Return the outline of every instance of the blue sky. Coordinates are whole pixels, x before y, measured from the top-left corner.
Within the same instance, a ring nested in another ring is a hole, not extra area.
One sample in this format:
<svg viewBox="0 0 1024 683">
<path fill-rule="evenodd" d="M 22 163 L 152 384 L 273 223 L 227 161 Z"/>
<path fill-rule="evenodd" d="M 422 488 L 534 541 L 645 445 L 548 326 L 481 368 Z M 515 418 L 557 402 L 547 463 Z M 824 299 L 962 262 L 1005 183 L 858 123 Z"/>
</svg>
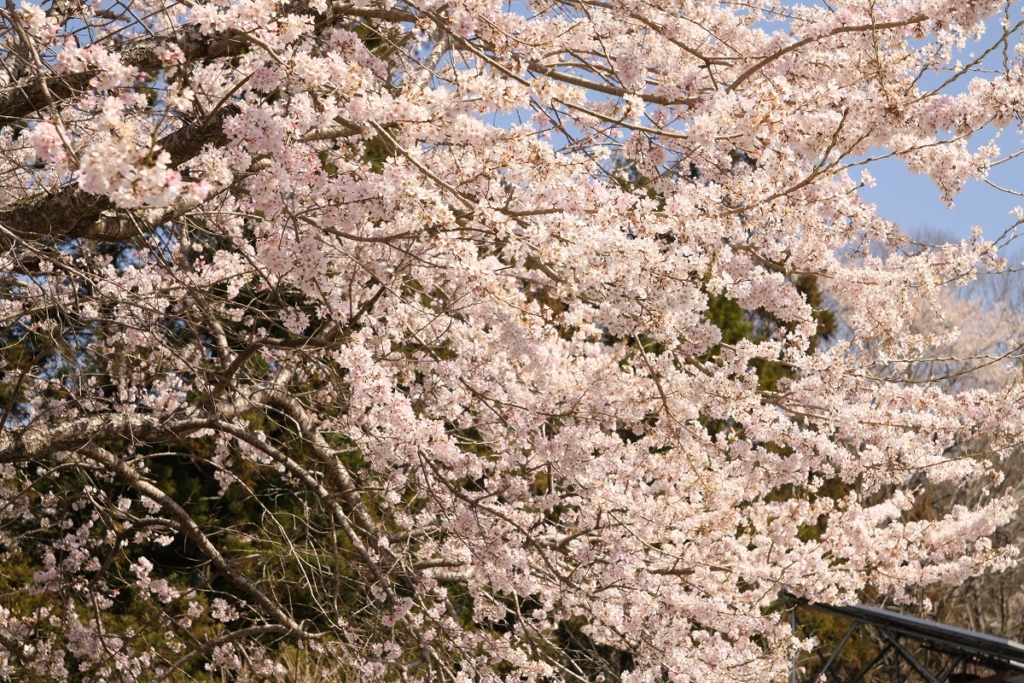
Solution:
<svg viewBox="0 0 1024 683">
<path fill-rule="evenodd" d="M 980 181 L 969 181 L 950 209 L 939 199 L 939 192 L 928 177 L 909 173 L 900 159 L 890 158 L 870 164 L 869 169 L 877 181 L 876 187 L 862 190 L 861 197 L 875 204 L 881 216 L 899 223 L 903 230 L 913 235 L 926 231 L 946 233 L 958 239 L 970 236 L 972 226 L 981 226 L 986 238 L 997 239 L 1015 220 L 1008 215 L 1015 206 L 1024 206 L 1024 198 L 1000 191 Z M 987 19 L 985 34 L 977 41 L 969 40 L 963 48 L 955 51 L 954 58 L 967 63 L 983 53 L 1001 33 L 999 22 L 1002 16 L 997 15 Z M 992 169 L 989 179 L 998 186 L 1020 192 L 1024 190 L 1024 158 L 1018 158 Z M 996 49 L 987 55 L 978 67 L 988 73 L 966 75 L 942 91 L 953 96 L 966 90 L 971 79 L 980 76 L 989 80 L 1002 69 L 1003 49 Z M 1024 138 L 1019 131 L 1011 127 L 1003 131 L 997 142 L 1004 156 L 1024 147 Z M 918 85 L 924 89 L 937 86 L 946 78 L 946 74 L 928 73 Z M 972 150 L 991 140 L 995 130 L 982 131 L 969 145 Z M 1021 20 L 1021 8 L 1013 8 L 1008 18 L 1013 24 Z M 1022 34 L 1016 32 L 1006 47 L 1009 54 Z"/>
<path fill-rule="evenodd" d="M 954 207 L 949 210 L 940 199 L 938 190 L 927 176 L 911 174 L 900 159 L 891 158 L 870 164 L 870 171 L 877 181 L 875 188 L 866 188 L 861 191 L 862 198 L 875 204 L 880 215 L 887 219 L 895 221 L 909 234 L 919 234 L 922 229 L 941 231 L 959 239 L 970 236 L 973 225 L 982 226 L 986 238 L 995 239 L 1014 222 L 1008 214 L 1016 205 L 1024 206 L 1024 198 L 1003 193 L 979 181 L 969 181 L 963 192 L 955 198 Z M 990 179 L 998 185 L 1018 190 L 1024 189 L 1024 158 L 1019 158 L 992 170 Z M 1003 152 L 1013 151 L 1007 145 Z"/>
</svg>

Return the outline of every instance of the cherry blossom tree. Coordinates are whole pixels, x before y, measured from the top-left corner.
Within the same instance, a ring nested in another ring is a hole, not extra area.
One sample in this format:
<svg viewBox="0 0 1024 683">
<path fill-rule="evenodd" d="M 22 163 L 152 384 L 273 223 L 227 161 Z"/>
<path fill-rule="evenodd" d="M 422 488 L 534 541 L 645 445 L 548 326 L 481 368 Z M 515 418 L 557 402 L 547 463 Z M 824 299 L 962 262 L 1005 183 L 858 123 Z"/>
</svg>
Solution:
<svg viewBox="0 0 1024 683">
<path fill-rule="evenodd" d="M 948 391 L 975 388 L 1000 391 L 1011 386 L 1016 377 L 1020 349 L 1012 340 L 1024 338 L 1024 279 L 1018 270 L 1009 277 L 983 278 L 961 290 L 970 294 L 966 297 L 946 294 L 947 300 L 940 319 L 931 321 L 934 331 L 952 335 L 949 344 L 913 371 L 944 384 Z M 1017 589 L 1024 579 L 1024 567 L 1019 562 L 1012 570 L 975 577 L 958 585 L 921 588 L 918 605 L 934 605 L 934 612 L 929 616 L 976 630 L 1018 639 L 1024 637 L 1024 603 Z M 928 501 L 919 505 L 921 514 L 933 515 L 954 505 L 972 505 L 991 494 L 983 481 L 933 487 Z M 1024 449 L 1018 444 L 1015 448 L 997 453 L 1003 481 L 996 488 L 1007 493 L 1020 489 L 1024 481 Z M 1000 528 L 993 537 L 1007 543 L 1013 543 L 1024 534 L 1024 517 L 1018 514 L 1010 523 Z M 962 455 L 989 451 L 984 438 L 958 446 Z"/>
<path fill-rule="evenodd" d="M 899 377 L 903 383 L 928 383 L 950 393 L 976 389 L 997 392 L 1011 388 L 1019 373 L 1020 347 L 1012 341 L 1024 334 L 1024 310 L 1020 305 L 1024 284 L 1019 271 L 994 277 L 987 274 L 963 288 L 939 290 L 935 303 L 935 314 L 920 312 L 910 324 L 911 330 L 937 340 L 915 363 L 888 364 L 883 371 Z M 1024 636 L 1024 603 L 1018 589 L 1024 579 L 1024 567 L 1021 563 L 1003 572 L 984 574 L 954 583 L 915 586 L 906 603 L 894 607 L 900 612 L 1017 640 Z M 1019 444 L 1009 449 L 992 450 L 984 436 L 957 444 L 946 455 L 959 458 L 984 456 L 998 461 L 999 483 L 984 478 L 933 483 L 919 475 L 914 503 L 904 514 L 915 520 L 940 519 L 950 508 L 976 506 L 994 494 L 1010 496 L 1024 484 L 1024 449 Z M 851 622 L 809 609 L 796 609 L 798 633 L 816 639 L 815 651 L 797 654 L 798 681 L 812 681 L 823 666 L 822 656 L 829 656 L 849 630 Z M 885 642 L 870 630 L 857 629 L 833 662 L 829 679 L 851 680 L 874 660 L 885 662 Z M 906 647 L 932 670 L 945 670 L 953 661 L 917 643 L 907 642 Z M 1024 518 L 1019 514 L 993 534 L 993 541 L 999 545 L 1018 542 L 1024 532 Z M 868 593 L 861 600 L 892 608 L 887 596 Z M 898 675 L 884 664 L 874 674 L 884 681 Z M 989 675 L 984 668 L 976 668 L 976 678 Z M 875 494 L 881 500 L 892 492 L 883 489 Z M 927 240 L 943 239 L 933 233 Z M 1007 257 L 1014 261 L 1011 248 Z"/>
<path fill-rule="evenodd" d="M 176 681 L 216 671 L 269 680 L 314 661 L 342 680 L 499 681 L 766 681 L 784 677 L 798 640 L 777 600 L 780 586 L 814 601 L 855 601 L 864 590 L 897 599 L 1011 565 L 1015 551 L 990 539 L 1015 513 L 1014 495 L 1000 488 L 999 456 L 1020 442 L 1024 426 L 1014 338 L 997 347 L 1010 361 L 1004 382 L 952 383 L 921 369 L 951 344 L 953 329 L 930 333 L 953 288 L 1001 267 L 1003 238 L 917 248 L 859 197 L 870 158 L 894 155 L 933 179 L 946 200 L 1014 154 L 1024 99 L 1019 7 L 987 0 L 846 0 L 809 5 L 613 0 L 503 2 L 414 0 L 53 0 L 9 2 L 1 11 L 0 183 L 0 675 L 13 680 Z M 971 484 L 980 494 L 923 519 L 910 513 L 929 486 Z M 823 343 L 823 305 L 841 313 L 843 334 Z M 757 321 L 762 334 L 731 335 L 728 321 Z M 984 364 L 948 362 L 972 374 Z"/>
</svg>

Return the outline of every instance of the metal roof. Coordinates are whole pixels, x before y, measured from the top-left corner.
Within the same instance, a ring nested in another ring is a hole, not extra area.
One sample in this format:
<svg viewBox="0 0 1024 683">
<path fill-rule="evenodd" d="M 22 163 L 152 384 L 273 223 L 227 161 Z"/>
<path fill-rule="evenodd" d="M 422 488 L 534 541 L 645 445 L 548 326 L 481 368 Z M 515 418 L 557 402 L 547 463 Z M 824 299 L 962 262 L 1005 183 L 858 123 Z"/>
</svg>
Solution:
<svg viewBox="0 0 1024 683">
<path fill-rule="evenodd" d="M 927 647 L 956 656 L 964 656 L 971 660 L 997 669 L 1009 666 L 1024 671 L 1024 645 L 1015 641 L 919 618 L 884 609 L 862 605 L 837 606 L 801 601 L 804 607 L 817 611 L 838 615 L 857 622 L 871 624 L 912 640 L 919 641 Z"/>
</svg>

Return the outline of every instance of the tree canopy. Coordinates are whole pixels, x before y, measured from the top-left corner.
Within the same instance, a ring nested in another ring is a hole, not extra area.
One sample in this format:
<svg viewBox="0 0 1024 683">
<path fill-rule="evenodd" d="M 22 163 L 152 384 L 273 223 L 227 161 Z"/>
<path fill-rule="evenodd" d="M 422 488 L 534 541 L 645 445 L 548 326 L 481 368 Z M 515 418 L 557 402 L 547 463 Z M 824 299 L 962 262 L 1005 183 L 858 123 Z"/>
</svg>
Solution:
<svg viewBox="0 0 1024 683">
<path fill-rule="evenodd" d="M 945 200 L 1019 153 L 1024 91 L 1019 5 L 988 0 L 836 0 L 807 5 L 695 0 L 95 0 L 8 1 L 0 17 L 0 678 L 23 681 L 187 681 L 220 672 L 247 680 L 282 680 L 298 667 L 320 666 L 317 680 L 759 682 L 785 678 L 795 648 L 806 647 L 777 601 L 781 587 L 810 600 L 841 603 L 868 594 L 896 599 L 1010 566 L 1017 550 L 990 539 L 1015 514 L 1014 494 L 1001 485 L 1000 459 L 1024 434 L 1017 323 L 992 324 L 959 345 L 957 325 L 974 310 L 955 288 L 1006 267 L 999 254 L 1024 214 L 1008 218 L 1003 238 L 917 245 L 861 198 L 870 160 L 894 155 L 932 178 Z M 970 487 L 970 504 L 930 505 L 933 487 Z"/>
</svg>

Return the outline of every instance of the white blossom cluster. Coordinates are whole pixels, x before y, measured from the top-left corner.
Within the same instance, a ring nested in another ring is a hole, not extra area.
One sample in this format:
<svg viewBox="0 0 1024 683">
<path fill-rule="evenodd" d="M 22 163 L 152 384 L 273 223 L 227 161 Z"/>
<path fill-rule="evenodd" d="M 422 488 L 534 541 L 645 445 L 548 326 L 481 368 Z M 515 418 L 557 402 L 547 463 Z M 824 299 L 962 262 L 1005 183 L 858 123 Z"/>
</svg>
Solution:
<svg viewBox="0 0 1024 683">
<path fill-rule="evenodd" d="M 759 682 L 783 679 L 798 647 L 778 598 L 782 586 L 807 599 L 843 604 L 868 592 L 904 601 L 913 590 L 1006 569 L 1017 552 L 989 540 L 1016 512 L 1015 497 L 1000 490 L 999 455 L 1024 436 L 1019 315 L 994 305 L 992 324 L 966 325 L 971 309 L 955 288 L 1005 268 L 997 239 L 918 247 L 859 197 L 863 158 L 893 154 L 932 179 L 945 201 L 1018 152 L 1024 81 L 1018 5 L 981 0 L 840 0 L 812 5 L 664 0 L 419 1 L 143 0 L 114 4 L 53 2 L 0 11 L 0 57 L 16 80 L 0 89 L 0 596 L 0 650 L 0 680 L 154 681 L 215 670 L 277 681 L 310 661 L 354 680 Z M 972 482 L 992 489 L 977 505 L 923 513 L 930 487 Z M 965 44 L 1007 47 L 996 62 L 957 63 Z M 841 318 L 826 339 L 823 312 Z"/>
</svg>

